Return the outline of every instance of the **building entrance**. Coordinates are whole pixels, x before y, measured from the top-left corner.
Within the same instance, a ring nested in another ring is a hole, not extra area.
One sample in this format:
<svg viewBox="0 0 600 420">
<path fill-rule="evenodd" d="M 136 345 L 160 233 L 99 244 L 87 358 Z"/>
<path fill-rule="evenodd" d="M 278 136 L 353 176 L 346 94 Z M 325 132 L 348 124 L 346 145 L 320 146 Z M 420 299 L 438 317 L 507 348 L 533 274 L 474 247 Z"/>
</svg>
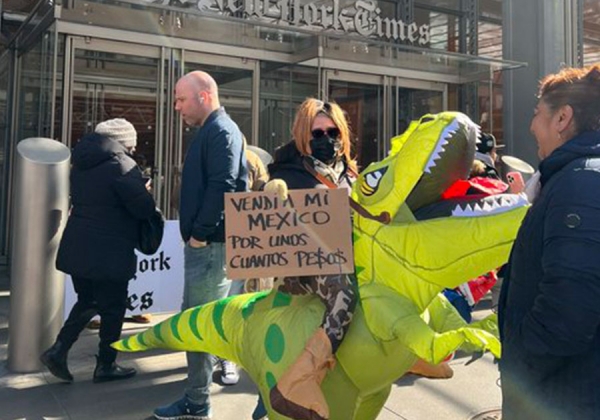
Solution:
<svg viewBox="0 0 600 420">
<path fill-rule="evenodd" d="M 66 46 L 65 82 L 62 94 L 58 100 L 59 117 L 62 122 L 62 136 L 67 144 L 74 146 L 82 136 L 93 131 L 98 122 L 119 117 L 128 119 L 135 127 L 139 137 L 135 157 L 143 171 L 153 178 L 153 192 L 159 206 L 166 211 L 168 217 L 176 217 L 177 209 L 176 185 L 185 153 L 193 136 L 194 128 L 184 126 L 173 108 L 175 82 L 185 73 L 196 70 L 206 71 L 214 77 L 218 85 L 222 104 L 237 123 L 250 142 L 255 135 L 255 115 L 257 95 L 253 95 L 256 83 L 255 70 L 257 61 L 217 56 L 181 50 L 129 44 L 105 40 L 72 37 Z M 63 97 L 70 100 L 62 101 Z"/>
</svg>

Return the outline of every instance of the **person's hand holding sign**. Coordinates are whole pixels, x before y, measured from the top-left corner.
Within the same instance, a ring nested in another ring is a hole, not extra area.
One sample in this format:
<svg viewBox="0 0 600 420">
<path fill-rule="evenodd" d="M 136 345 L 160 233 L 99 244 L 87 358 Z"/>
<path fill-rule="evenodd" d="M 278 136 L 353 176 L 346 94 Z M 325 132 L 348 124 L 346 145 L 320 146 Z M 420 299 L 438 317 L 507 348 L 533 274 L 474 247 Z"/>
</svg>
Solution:
<svg viewBox="0 0 600 420">
<path fill-rule="evenodd" d="M 288 196 L 288 188 L 286 182 L 280 179 L 274 179 L 266 183 L 264 187 L 264 192 L 271 193 L 276 193 L 281 200 L 283 201 L 287 200 Z"/>
</svg>

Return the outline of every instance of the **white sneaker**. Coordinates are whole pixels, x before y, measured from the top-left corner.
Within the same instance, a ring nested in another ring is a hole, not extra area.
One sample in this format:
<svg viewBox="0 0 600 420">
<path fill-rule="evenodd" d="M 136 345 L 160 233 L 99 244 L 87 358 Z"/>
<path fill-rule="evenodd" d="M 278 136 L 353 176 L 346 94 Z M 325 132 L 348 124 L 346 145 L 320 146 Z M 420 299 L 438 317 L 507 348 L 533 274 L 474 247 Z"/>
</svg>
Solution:
<svg viewBox="0 0 600 420">
<path fill-rule="evenodd" d="M 234 385 L 238 383 L 239 379 L 239 375 L 236 364 L 230 361 L 221 358 L 221 379 L 224 385 Z"/>
</svg>

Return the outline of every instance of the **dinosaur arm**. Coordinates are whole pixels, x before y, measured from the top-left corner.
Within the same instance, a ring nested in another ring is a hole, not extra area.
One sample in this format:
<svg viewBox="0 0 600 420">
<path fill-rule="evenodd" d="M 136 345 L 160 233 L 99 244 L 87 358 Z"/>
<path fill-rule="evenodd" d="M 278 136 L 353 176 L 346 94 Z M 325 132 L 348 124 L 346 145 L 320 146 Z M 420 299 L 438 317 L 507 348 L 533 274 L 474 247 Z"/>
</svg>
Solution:
<svg viewBox="0 0 600 420">
<path fill-rule="evenodd" d="M 499 338 L 499 333 L 496 313 L 492 314 L 481 320 L 468 324 L 455 308 L 448 300 L 443 293 L 439 293 L 432 301 L 427 308 L 428 317 L 426 320 L 433 330 L 437 332 L 442 332 L 459 329 L 469 326 L 472 328 L 482 329 Z"/>
<path fill-rule="evenodd" d="M 463 344 L 468 344 L 470 349 L 485 350 L 490 350 L 495 356 L 500 357 L 500 344 L 497 338 L 489 332 L 472 326 L 465 326 L 439 333 L 433 330 L 422 317 L 416 306 L 407 299 L 396 294 L 385 286 L 375 285 L 370 285 L 361 290 L 362 301 L 366 322 L 373 334 L 382 341 L 398 340 L 420 358 L 430 363 L 437 364 Z M 431 312 L 436 316 L 441 314 L 438 310 Z"/>
<path fill-rule="evenodd" d="M 380 229 L 376 236 L 376 245 L 374 251 L 375 260 L 384 265 L 383 261 L 396 266 L 396 272 L 408 271 L 417 277 L 444 287 L 453 287 L 469 278 L 473 278 L 499 266 L 506 262 L 511 247 L 522 219 L 527 209 L 523 207 L 507 212 L 489 216 L 472 218 L 462 217 L 437 219 L 412 223 L 395 224 Z"/>
</svg>

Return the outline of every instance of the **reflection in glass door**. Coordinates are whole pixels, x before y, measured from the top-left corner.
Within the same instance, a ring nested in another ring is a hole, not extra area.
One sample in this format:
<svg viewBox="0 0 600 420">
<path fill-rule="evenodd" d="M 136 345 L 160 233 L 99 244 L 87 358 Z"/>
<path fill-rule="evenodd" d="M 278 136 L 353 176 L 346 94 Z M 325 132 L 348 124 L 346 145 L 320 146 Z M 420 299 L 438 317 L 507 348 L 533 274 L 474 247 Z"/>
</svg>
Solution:
<svg viewBox="0 0 600 420">
<path fill-rule="evenodd" d="M 135 157 L 142 170 L 149 176 L 153 177 L 158 174 L 157 137 L 157 84 L 158 58 L 134 56 L 125 54 L 76 48 L 74 54 L 74 73 L 73 78 L 70 141 L 72 146 L 76 144 L 82 136 L 93 131 L 98 122 L 114 118 L 124 118 L 133 124 L 137 132 L 138 138 Z"/>
<path fill-rule="evenodd" d="M 352 81 L 329 78 L 328 83 L 328 99 L 337 103 L 347 114 L 353 136 L 354 154 L 357 158 L 359 170 L 363 169 L 371 163 L 383 158 L 384 121 L 384 89 L 382 84 L 369 84 Z"/>
<path fill-rule="evenodd" d="M 407 128 L 411 121 L 420 119 L 425 114 L 432 114 L 441 112 L 447 109 L 446 100 L 446 85 L 437 83 L 427 82 L 398 80 L 396 85 L 392 92 L 392 136 L 401 135 Z"/>
<path fill-rule="evenodd" d="M 174 50 L 172 62 L 165 61 L 165 65 L 174 69 L 173 73 L 168 79 L 166 97 L 172 96 L 178 78 L 182 75 L 194 71 L 205 71 L 215 79 L 218 87 L 220 102 L 230 116 L 238 125 L 249 143 L 253 142 L 255 126 L 253 121 L 257 119 L 254 114 L 257 109 L 258 94 L 253 93 L 259 85 L 255 79 L 257 62 L 243 58 L 226 57 L 189 51 L 184 52 L 185 59 L 181 65 L 181 50 Z M 166 167 L 169 174 L 169 180 L 165 192 L 167 199 L 167 213 L 170 218 L 177 218 L 179 202 L 180 176 L 185 155 L 197 129 L 196 127 L 189 127 L 185 125 L 173 108 L 173 96 L 165 105 L 170 108 L 166 111 L 167 118 L 165 124 L 173 130 L 167 134 Z M 170 69 L 164 69 L 167 74 Z"/>
<path fill-rule="evenodd" d="M 192 71 L 199 70 L 209 73 L 216 81 L 219 91 L 219 96 L 221 104 L 236 123 L 249 142 L 253 139 L 253 79 L 255 62 L 248 60 L 236 59 L 230 60 L 222 65 L 218 64 L 206 64 L 226 60 L 225 58 L 219 57 L 208 58 L 199 54 L 187 53 L 184 68 L 184 75 Z M 194 128 L 185 127 L 183 135 L 183 153 L 185 154 L 195 131 Z"/>
</svg>

